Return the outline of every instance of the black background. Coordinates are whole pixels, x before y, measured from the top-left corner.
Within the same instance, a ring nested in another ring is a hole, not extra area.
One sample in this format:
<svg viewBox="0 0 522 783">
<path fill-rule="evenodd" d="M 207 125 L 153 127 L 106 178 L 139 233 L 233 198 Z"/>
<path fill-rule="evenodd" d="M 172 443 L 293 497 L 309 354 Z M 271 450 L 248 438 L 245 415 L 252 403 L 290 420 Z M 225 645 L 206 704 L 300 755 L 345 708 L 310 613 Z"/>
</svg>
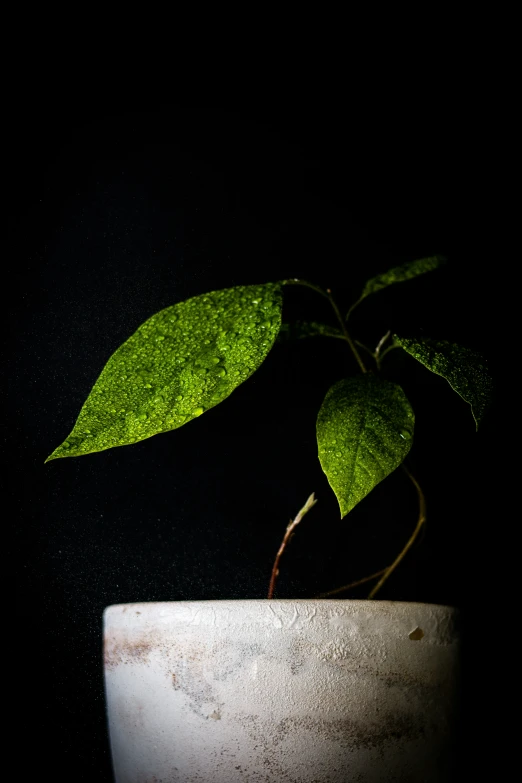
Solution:
<svg viewBox="0 0 522 783">
<path fill-rule="evenodd" d="M 64 440 L 101 369 L 114 350 L 149 316 L 174 302 L 214 289 L 297 276 L 331 288 L 344 313 L 368 278 L 398 264 L 435 253 L 449 257 L 446 269 L 371 297 L 354 315 L 352 329 L 373 347 L 388 328 L 452 339 L 483 351 L 495 376 L 503 373 L 495 350 L 501 327 L 495 283 L 484 273 L 491 261 L 491 197 L 486 159 L 478 162 L 472 121 L 449 105 L 376 106 L 371 114 L 355 114 L 331 101 L 229 105 L 182 105 L 118 106 L 98 100 L 50 104 L 48 100 L 19 110 L 11 154 L 17 176 L 10 197 L 8 313 L 9 393 L 4 470 L 17 573 L 17 656 L 25 686 L 22 703 L 33 706 L 35 753 L 23 763 L 52 774 L 52 780 L 111 781 L 101 666 L 101 614 L 107 604 L 136 601 L 266 598 L 272 563 L 286 525 L 313 490 L 320 501 L 302 523 L 285 555 L 277 588 L 278 597 L 310 597 L 376 571 L 391 561 L 416 524 L 416 496 L 400 470 L 392 475 L 343 521 L 316 457 L 315 414 L 328 387 L 355 366 L 341 342 L 318 339 L 278 345 L 255 375 L 222 404 L 183 428 L 128 447 L 44 465 L 45 458 Z M 427 531 L 379 595 L 382 599 L 423 601 L 460 606 L 463 614 L 466 706 L 470 723 L 482 729 L 472 675 L 484 655 L 472 642 L 481 616 L 476 604 L 477 585 L 495 581 L 499 549 L 489 521 L 496 489 L 490 475 L 496 446 L 498 411 L 494 406 L 476 435 L 470 409 L 444 382 L 407 359 L 390 367 L 401 376 L 418 418 L 409 464 L 427 494 Z M 331 318 L 325 302 L 311 291 L 286 288 L 284 317 Z M 349 595 L 365 598 L 367 587 Z"/>
</svg>

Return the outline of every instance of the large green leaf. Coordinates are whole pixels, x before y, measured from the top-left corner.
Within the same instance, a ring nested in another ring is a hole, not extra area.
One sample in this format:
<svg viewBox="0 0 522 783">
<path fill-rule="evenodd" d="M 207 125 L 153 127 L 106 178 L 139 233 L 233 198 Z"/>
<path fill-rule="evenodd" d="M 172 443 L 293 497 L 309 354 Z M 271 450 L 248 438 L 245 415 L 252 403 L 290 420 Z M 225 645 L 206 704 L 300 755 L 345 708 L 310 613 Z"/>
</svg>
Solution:
<svg viewBox="0 0 522 783">
<path fill-rule="evenodd" d="M 380 482 L 401 464 L 411 448 L 415 421 L 414 413 L 401 387 L 390 382 L 381 380 L 370 373 L 339 381 L 328 390 L 317 418 L 317 438 L 320 464 L 338 500 L 342 518 Z"/>
<path fill-rule="evenodd" d="M 432 372 L 445 378 L 453 389 L 470 405 L 477 429 L 485 411 L 491 402 L 493 386 L 493 382 L 486 365 L 486 359 L 478 353 L 460 345 L 441 340 L 436 340 L 428 338 L 414 339 L 394 335 L 395 342 Z"/>
<path fill-rule="evenodd" d="M 268 354 L 280 329 L 282 298 L 280 282 L 262 285 L 241 286 L 200 295 L 161 310 L 143 323 L 131 337 L 117 349 L 107 362 L 80 412 L 74 428 L 68 437 L 46 460 L 86 454 L 133 443 L 179 427 L 221 402 L 256 370 Z"/>
</svg>

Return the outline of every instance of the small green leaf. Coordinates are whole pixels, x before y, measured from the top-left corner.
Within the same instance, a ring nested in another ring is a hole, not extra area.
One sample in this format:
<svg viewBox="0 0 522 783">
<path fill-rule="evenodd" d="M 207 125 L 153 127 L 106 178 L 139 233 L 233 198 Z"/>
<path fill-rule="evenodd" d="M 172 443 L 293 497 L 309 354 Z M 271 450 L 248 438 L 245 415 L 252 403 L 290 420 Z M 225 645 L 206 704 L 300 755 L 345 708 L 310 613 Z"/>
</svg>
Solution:
<svg viewBox="0 0 522 783">
<path fill-rule="evenodd" d="M 324 336 L 345 339 L 342 331 L 327 324 L 317 322 L 303 321 L 296 321 L 291 323 L 283 322 L 278 337 L 278 341 L 283 341 L 291 339 L 300 339 L 317 336 Z"/>
<path fill-rule="evenodd" d="M 477 430 L 484 413 L 492 401 L 493 381 L 486 365 L 486 361 L 484 357 L 468 348 L 446 341 L 427 338 L 417 339 L 411 339 L 394 335 L 395 342 L 432 372 L 445 378 L 453 389 L 470 405 Z"/>
<path fill-rule="evenodd" d="M 381 380 L 369 373 L 340 381 L 329 389 L 317 416 L 317 437 L 320 463 L 338 500 L 342 518 L 376 486 L 403 462 L 412 445 L 415 418 L 413 410 L 401 387 L 393 383 Z"/>
<path fill-rule="evenodd" d="M 46 460 L 82 455 L 136 442 L 179 427 L 223 401 L 260 366 L 272 347 L 281 325 L 282 296 L 280 283 L 270 283 L 263 285 L 241 286 L 200 295 L 166 308 L 151 317 L 110 357 L 82 408 L 71 434 Z"/>
<path fill-rule="evenodd" d="M 348 317 L 351 311 L 364 299 L 368 296 L 391 285 L 409 280 L 426 273 L 434 270 L 446 263 L 447 258 L 441 255 L 437 255 L 412 261 L 390 269 L 386 272 L 370 279 L 366 284 L 360 297 L 352 306 L 346 317 Z"/>
</svg>

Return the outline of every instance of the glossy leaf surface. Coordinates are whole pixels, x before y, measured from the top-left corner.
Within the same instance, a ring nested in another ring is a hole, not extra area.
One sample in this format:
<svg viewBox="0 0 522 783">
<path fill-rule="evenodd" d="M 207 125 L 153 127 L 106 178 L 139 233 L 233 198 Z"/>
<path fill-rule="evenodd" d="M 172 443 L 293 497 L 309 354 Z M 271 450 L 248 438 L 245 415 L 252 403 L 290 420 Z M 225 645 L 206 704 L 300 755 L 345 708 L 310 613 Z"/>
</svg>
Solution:
<svg viewBox="0 0 522 783">
<path fill-rule="evenodd" d="M 66 439 L 46 460 L 86 454 L 133 443 L 179 427 L 223 401 L 260 366 L 270 350 L 280 329 L 282 297 L 280 283 L 270 283 L 263 285 L 241 286 L 212 292 L 192 298 L 161 310 L 143 323 L 131 337 L 117 349 L 107 362 L 81 410 L 72 432 Z"/>
<path fill-rule="evenodd" d="M 351 378 L 342 380 L 332 386 L 326 395 L 317 418 L 317 438 L 320 463 L 337 498 L 342 518 L 377 485 L 402 463 L 412 445 L 415 418 L 412 408 L 401 387 L 368 373 Z"/>
<path fill-rule="evenodd" d="M 437 340 L 428 338 L 414 339 L 394 335 L 394 341 L 429 370 L 445 378 L 453 389 L 470 405 L 477 429 L 482 418 L 491 401 L 493 386 L 493 382 L 486 365 L 486 361 L 482 355 L 467 348 L 447 341 Z"/>
</svg>

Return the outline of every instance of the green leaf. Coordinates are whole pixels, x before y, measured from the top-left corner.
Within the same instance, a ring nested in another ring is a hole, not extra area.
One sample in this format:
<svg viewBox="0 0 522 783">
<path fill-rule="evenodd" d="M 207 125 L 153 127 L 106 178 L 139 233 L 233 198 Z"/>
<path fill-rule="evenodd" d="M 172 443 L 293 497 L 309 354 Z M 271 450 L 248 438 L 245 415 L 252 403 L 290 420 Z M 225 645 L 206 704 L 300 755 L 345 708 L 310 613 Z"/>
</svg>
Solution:
<svg viewBox="0 0 522 783">
<path fill-rule="evenodd" d="M 295 321 L 291 323 L 283 322 L 278 337 L 278 341 L 283 341 L 291 339 L 300 339 L 317 336 L 324 336 L 345 339 L 342 331 L 329 325 L 317 322 L 303 321 Z"/>
<path fill-rule="evenodd" d="M 376 486 L 403 462 L 412 445 L 415 418 L 412 408 L 401 387 L 393 383 L 381 380 L 370 373 L 339 381 L 329 389 L 320 409 L 317 419 L 317 437 L 320 463 L 338 500 L 342 518 Z"/>
<path fill-rule="evenodd" d="M 453 389 L 470 405 L 477 429 L 485 411 L 491 403 L 493 387 L 493 381 L 486 365 L 486 359 L 480 354 L 465 347 L 446 341 L 427 338 L 417 339 L 411 339 L 394 335 L 395 342 L 429 370 L 445 378 Z"/>
<path fill-rule="evenodd" d="M 46 460 L 72 456 L 78 456 L 140 441 L 157 434 L 178 428 L 224 400 L 259 367 L 272 347 L 281 325 L 282 290 L 280 282 L 262 285 L 241 286 L 200 295 L 161 310 L 143 323 L 131 337 L 117 349 L 107 362 L 80 412 L 74 428 L 68 437 Z"/>
<path fill-rule="evenodd" d="M 409 280 L 436 269 L 448 261 L 445 256 L 439 255 L 432 256 L 420 259 L 392 268 L 386 272 L 370 279 L 366 284 L 361 295 L 355 304 L 351 307 L 347 317 L 351 311 L 357 305 L 365 298 L 370 295 L 391 285 Z"/>
</svg>

